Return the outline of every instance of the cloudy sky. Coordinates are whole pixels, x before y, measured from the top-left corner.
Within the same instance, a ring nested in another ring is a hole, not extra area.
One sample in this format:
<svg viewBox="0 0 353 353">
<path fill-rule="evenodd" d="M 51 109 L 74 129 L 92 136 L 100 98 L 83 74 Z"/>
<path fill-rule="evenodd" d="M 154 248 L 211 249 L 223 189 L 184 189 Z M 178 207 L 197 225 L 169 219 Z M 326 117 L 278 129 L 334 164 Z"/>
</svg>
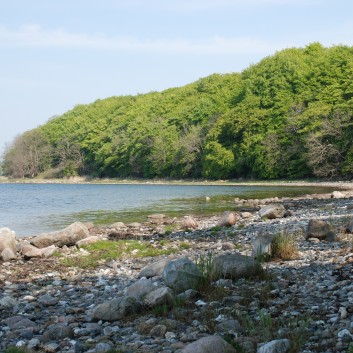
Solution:
<svg viewBox="0 0 353 353">
<path fill-rule="evenodd" d="M 214 73 L 240 72 L 248 66 L 277 51 L 289 47 L 303 47 L 312 42 L 318 41 L 327 46 L 342 44 L 353 46 L 353 1 L 349 0 L 124 0 L 0 0 L 0 150 L 18 134 L 41 125 L 54 115 L 59 115 L 79 104 L 92 102 L 97 99 L 111 96 L 144 93 L 183 85 Z"/>
</svg>

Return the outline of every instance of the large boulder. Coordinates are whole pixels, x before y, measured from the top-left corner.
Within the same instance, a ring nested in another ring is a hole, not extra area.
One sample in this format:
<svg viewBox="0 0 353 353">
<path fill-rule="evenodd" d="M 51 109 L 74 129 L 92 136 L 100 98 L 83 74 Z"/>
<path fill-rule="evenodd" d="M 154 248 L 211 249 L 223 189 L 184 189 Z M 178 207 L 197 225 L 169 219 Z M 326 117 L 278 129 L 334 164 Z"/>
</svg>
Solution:
<svg viewBox="0 0 353 353">
<path fill-rule="evenodd" d="M 239 215 L 234 212 L 229 211 L 225 211 L 217 223 L 218 226 L 224 227 L 228 227 L 234 225 L 239 219 Z"/>
<path fill-rule="evenodd" d="M 164 268 L 162 276 L 167 286 L 171 287 L 177 294 L 183 292 L 187 290 L 196 288 L 202 278 L 202 276 L 198 268 L 195 263 L 186 258 L 182 258 L 177 260 L 172 261 Z"/>
<path fill-rule="evenodd" d="M 130 297 L 118 297 L 120 298 L 115 298 L 107 302 L 103 303 L 99 305 L 93 310 L 92 315 L 92 320 L 100 320 L 113 322 L 122 319 L 128 315 L 138 312 L 140 309 L 140 305 L 136 298 Z"/>
<path fill-rule="evenodd" d="M 327 239 L 325 238 L 330 235 L 332 231 L 330 224 L 327 221 L 319 219 L 311 219 L 308 224 L 308 226 L 306 232 L 306 239 L 313 238 L 317 238 L 321 240 Z"/>
<path fill-rule="evenodd" d="M 41 234 L 32 239 L 31 244 L 39 248 L 44 248 L 53 245 L 60 247 L 67 246 L 72 246 L 76 244 L 76 242 L 89 236 L 89 231 L 85 224 L 79 222 L 75 222 L 64 229 L 54 232 Z"/>
<path fill-rule="evenodd" d="M 234 348 L 222 338 L 218 336 L 208 336 L 200 339 L 187 345 L 182 351 L 182 353 L 207 353 L 211 352 L 216 353 L 237 353 L 236 349 Z"/>
<path fill-rule="evenodd" d="M 9 228 L 1 228 L 0 231 L 0 257 L 5 261 L 16 259 L 16 250 L 17 242 L 15 232 L 10 230 Z"/>
<path fill-rule="evenodd" d="M 259 214 L 261 218 L 266 218 L 271 219 L 282 218 L 285 216 L 286 212 L 286 211 L 283 205 L 281 204 L 270 204 L 265 206 L 264 206 L 260 209 Z"/>
<path fill-rule="evenodd" d="M 215 280 L 223 278 L 237 279 L 243 277 L 250 277 L 257 274 L 261 271 L 261 267 L 259 263 L 252 257 L 243 255 L 238 253 L 234 253 L 232 254 L 228 254 L 222 255 L 215 257 L 212 264 L 212 268 L 211 277 Z"/>
</svg>

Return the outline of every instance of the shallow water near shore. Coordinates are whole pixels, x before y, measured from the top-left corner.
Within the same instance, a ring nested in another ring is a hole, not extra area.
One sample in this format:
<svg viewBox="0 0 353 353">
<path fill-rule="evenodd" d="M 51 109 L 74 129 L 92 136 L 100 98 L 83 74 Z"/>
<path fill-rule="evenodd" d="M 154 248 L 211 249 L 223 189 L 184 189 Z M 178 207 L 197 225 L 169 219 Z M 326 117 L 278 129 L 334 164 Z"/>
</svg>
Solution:
<svg viewBox="0 0 353 353">
<path fill-rule="evenodd" d="M 110 224 L 118 221 L 127 222 L 145 222 L 148 214 L 161 213 L 171 216 L 194 215 L 206 215 L 219 213 L 225 210 L 234 210 L 234 198 L 242 198 L 246 199 L 274 197 L 293 197 L 306 194 L 330 192 L 334 189 L 314 186 L 253 186 L 211 185 L 165 185 L 143 184 L 115 184 L 111 185 L 101 184 L 0 184 L 0 227 L 8 227 L 16 232 L 19 237 L 35 235 L 60 229 L 76 221 L 91 222 L 97 225 Z M 211 198 L 208 202 L 205 197 Z"/>
</svg>

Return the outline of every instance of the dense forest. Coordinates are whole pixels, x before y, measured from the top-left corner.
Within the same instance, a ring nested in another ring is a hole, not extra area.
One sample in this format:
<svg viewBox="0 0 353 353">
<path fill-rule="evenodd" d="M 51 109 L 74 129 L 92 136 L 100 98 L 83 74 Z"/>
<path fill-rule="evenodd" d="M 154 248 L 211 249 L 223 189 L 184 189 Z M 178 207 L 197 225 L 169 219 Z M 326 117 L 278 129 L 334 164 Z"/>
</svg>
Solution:
<svg viewBox="0 0 353 353">
<path fill-rule="evenodd" d="M 226 179 L 245 178 L 269 179 L 314 177 L 325 178 L 352 178 L 353 171 L 353 47 L 341 46 L 324 47 L 318 43 L 313 43 L 303 48 L 291 48 L 278 52 L 241 72 L 221 75 L 215 74 L 182 87 L 132 96 L 120 96 L 99 100 L 87 105 L 78 105 L 63 115 L 51 119 L 45 124 L 18 136 L 7 148 L 3 156 L 2 170 L 5 175 L 16 178 L 33 177 L 53 178 L 80 175 L 95 177 L 184 178 Z"/>
</svg>

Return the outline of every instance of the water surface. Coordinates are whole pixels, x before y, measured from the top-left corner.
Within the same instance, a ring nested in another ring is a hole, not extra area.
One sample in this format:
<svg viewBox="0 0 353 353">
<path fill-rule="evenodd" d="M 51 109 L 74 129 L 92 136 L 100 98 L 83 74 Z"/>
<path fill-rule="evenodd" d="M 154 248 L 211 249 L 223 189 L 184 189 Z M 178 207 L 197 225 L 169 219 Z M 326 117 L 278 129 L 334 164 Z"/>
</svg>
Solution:
<svg viewBox="0 0 353 353">
<path fill-rule="evenodd" d="M 127 222 L 138 221 L 146 221 L 147 215 L 154 213 L 163 213 L 170 216 L 210 214 L 214 214 L 222 211 L 234 209 L 234 198 L 257 198 L 295 196 L 310 193 L 331 192 L 331 189 L 315 187 L 259 186 L 237 186 L 225 185 L 219 186 L 209 185 L 192 185 L 116 184 L 111 185 L 101 184 L 0 184 L 0 227 L 8 227 L 16 232 L 17 236 L 28 236 L 61 229 L 76 221 L 89 222 L 96 224 L 110 224 L 117 221 Z M 210 201 L 206 202 L 206 196 L 210 197 Z"/>
</svg>

